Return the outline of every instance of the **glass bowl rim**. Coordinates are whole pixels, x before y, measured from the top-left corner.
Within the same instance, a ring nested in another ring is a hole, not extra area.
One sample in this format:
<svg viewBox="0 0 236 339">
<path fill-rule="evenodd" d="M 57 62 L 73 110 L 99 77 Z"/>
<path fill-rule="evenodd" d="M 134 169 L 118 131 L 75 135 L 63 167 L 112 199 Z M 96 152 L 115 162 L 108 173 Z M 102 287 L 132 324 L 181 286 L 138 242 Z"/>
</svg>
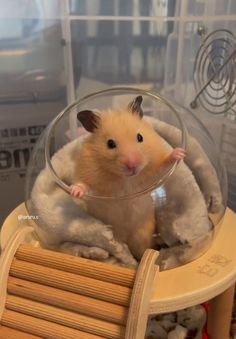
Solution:
<svg viewBox="0 0 236 339">
<path fill-rule="evenodd" d="M 164 104 L 169 107 L 171 112 L 176 116 L 178 121 L 180 125 L 181 137 L 181 143 L 179 147 L 186 149 L 188 132 L 185 124 L 177 110 L 173 106 L 170 102 L 161 95 L 152 92 L 148 90 L 132 87 L 116 86 L 118 87 L 114 87 L 105 89 L 95 92 L 89 94 L 81 98 L 76 100 L 59 113 L 51 122 L 46 130 L 45 143 L 45 148 L 44 150 L 46 166 L 58 186 L 68 193 L 70 193 L 70 187 L 60 179 L 52 165 L 50 154 L 50 150 L 51 146 L 50 142 L 55 128 L 58 122 L 68 113 L 74 108 L 79 105 L 94 97 L 109 93 L 120 92 L 124 91 L 131 92 L 135 94 L 144 95 L 150 97 L 155 100 Z M 117 196 L 104 196 L 88 194 L 83 195 L 85 199 L 103 199 L 112 200 L 129 199 L 137 197 L 147 193 L 151 192 L 161 186 L 169 177 L 174 171 L 179 161 L 175 161 L 172 166 L 168 169 L 160 179 L 142 190 L 129 195 Z"/>
</svg>

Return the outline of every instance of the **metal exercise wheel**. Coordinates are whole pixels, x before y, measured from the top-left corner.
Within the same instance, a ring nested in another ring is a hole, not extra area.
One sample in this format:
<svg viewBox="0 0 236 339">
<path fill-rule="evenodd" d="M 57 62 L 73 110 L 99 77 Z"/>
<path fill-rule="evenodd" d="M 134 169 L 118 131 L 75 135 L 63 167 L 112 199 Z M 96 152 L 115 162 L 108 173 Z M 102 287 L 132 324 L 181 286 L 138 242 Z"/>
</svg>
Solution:
<svg viewBox="0 0 236 339">
<path fill-rule="evenodd" d="M 222 29 L 216 30 L 205 36 L 206 30 L 199 26 L 198 33 L 202 39 L 201 44 L 197 53 L 194 66 L 194 85 L 197 93 L 194 99 L 190 104 L 193 109 L 200 105 L 210 113 L 217 114 L 227 113 L 231 110 L 235 113 L 234 108 L 236 101 L 236 37 L 228 30 Z"/>
</svg>

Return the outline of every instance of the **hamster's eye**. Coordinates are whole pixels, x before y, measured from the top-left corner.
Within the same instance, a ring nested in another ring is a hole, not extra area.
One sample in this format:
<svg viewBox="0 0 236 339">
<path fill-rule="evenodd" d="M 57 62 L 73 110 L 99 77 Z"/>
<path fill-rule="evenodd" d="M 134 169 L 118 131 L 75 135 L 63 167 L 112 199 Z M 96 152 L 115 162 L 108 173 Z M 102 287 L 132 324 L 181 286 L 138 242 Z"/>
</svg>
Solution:
<svg viewBox="0 0 236 339">
<path fill-rule="evenodd" d="M 137 135 L 137 141 L 139 142 L 143 142 L 143 137 L 139 132 Z"/>
<path fill-rule="evenodd" d="M 116 148 L 116 144 L 114 140 L 110 139 L 107 141 L 107 147 L 110 149 Z"/>
</svg>

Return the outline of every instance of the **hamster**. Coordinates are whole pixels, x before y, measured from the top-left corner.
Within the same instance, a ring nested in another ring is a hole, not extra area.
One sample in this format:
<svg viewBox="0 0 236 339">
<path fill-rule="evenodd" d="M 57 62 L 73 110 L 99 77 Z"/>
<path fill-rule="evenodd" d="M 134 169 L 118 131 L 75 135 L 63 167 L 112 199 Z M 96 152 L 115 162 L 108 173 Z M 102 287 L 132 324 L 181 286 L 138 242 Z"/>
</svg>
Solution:
<svg viewBox="0 0 236 339">
<path fill-rule="evenodd" d="M 150 192 L 125 199 L 119 199 L 119 197 L 130 195 L 141 191 L 155 183 L 158 175 L 175 161 L 183 159 L 185 155 L 185 149 L 177 148 L 171 151 L 164 146 L 163 140 L 146 121 L 142 119 L 143 115 L 141 105 L 143 96 L 138 96 L 129 104 L 127 108 L 116 111 L 108 111 L 100 114 L 87 110 L 79 112 L 77 117 L 87 131 L 91 133 L 84 140 L 79 150 L 75 155 L 76 164 L 72 184 L 70 188 L 70 193 L 73 197 L 86 198 L 86 192 L 95 196 L 114 197 L 110 200 L 98 198 L 84 199 L 87 212 L 104 223 L 112 226 L 115 239 L 128 245 L 131 252 L 136 259 L 140 260 L 145 250 L 153 246 L 153 235 L 155 231 L 155 222 L 154 205 Z"/>
</svg>

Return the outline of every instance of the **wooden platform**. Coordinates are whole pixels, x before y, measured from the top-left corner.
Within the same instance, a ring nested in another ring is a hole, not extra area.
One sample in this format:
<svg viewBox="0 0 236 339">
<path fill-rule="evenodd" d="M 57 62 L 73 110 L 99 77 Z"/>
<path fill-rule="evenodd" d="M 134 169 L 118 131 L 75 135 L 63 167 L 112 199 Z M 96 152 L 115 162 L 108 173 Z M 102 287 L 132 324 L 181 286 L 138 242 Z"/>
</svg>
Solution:
<svg viewBox="0 0 236 339">
<path fill-rule="evenodd" d="M 157 285 L 152 294 L 150 304 L 150 313 L 161 313 L 174 311 L 198 304 L 210 299 L 220 294 L 234 284 L 236 280 L 236 214 L 229 209 L 227 209 L 221 228 L 218 234 L 214 240 L 209 250 L 199 258 L 193 262 L 172 270 L 160 272 Z"/>
<path fill-rule="evenodd" d="M 230 315 L 233 298 L 233 287 L 236 280 L 236 216 L 231 210 L 227 209 L 221 228 L 210 249 L 198 259 L 193 262 L 172 270 L 161 272 L 156 275 L 148 306 L 148 313 L 153 314 L 171 312 L 198 304 L 208 300 L 212 299 L 210 305 L 214 305 L 214 311 L 210 312 L 210 331 L 215 334 L 211 338 L 218 339 L 228 339 L 228 334 L 231 315 Z M 23 204 L 21 205 L 11 213 L 4 223 L 1 235 L 1 243 L 4 248 L 8 239 L 15 230 L 26 224 L 26 220 L 18 220 L 18 215 L 27 215 Z M 222 313 L 222 307 L 224 307 L 224 313 Z M 211 319 L 214 312 L 213 320 Z M 222 321 L 224 326 L 222 327 Z"/>
</svg>

